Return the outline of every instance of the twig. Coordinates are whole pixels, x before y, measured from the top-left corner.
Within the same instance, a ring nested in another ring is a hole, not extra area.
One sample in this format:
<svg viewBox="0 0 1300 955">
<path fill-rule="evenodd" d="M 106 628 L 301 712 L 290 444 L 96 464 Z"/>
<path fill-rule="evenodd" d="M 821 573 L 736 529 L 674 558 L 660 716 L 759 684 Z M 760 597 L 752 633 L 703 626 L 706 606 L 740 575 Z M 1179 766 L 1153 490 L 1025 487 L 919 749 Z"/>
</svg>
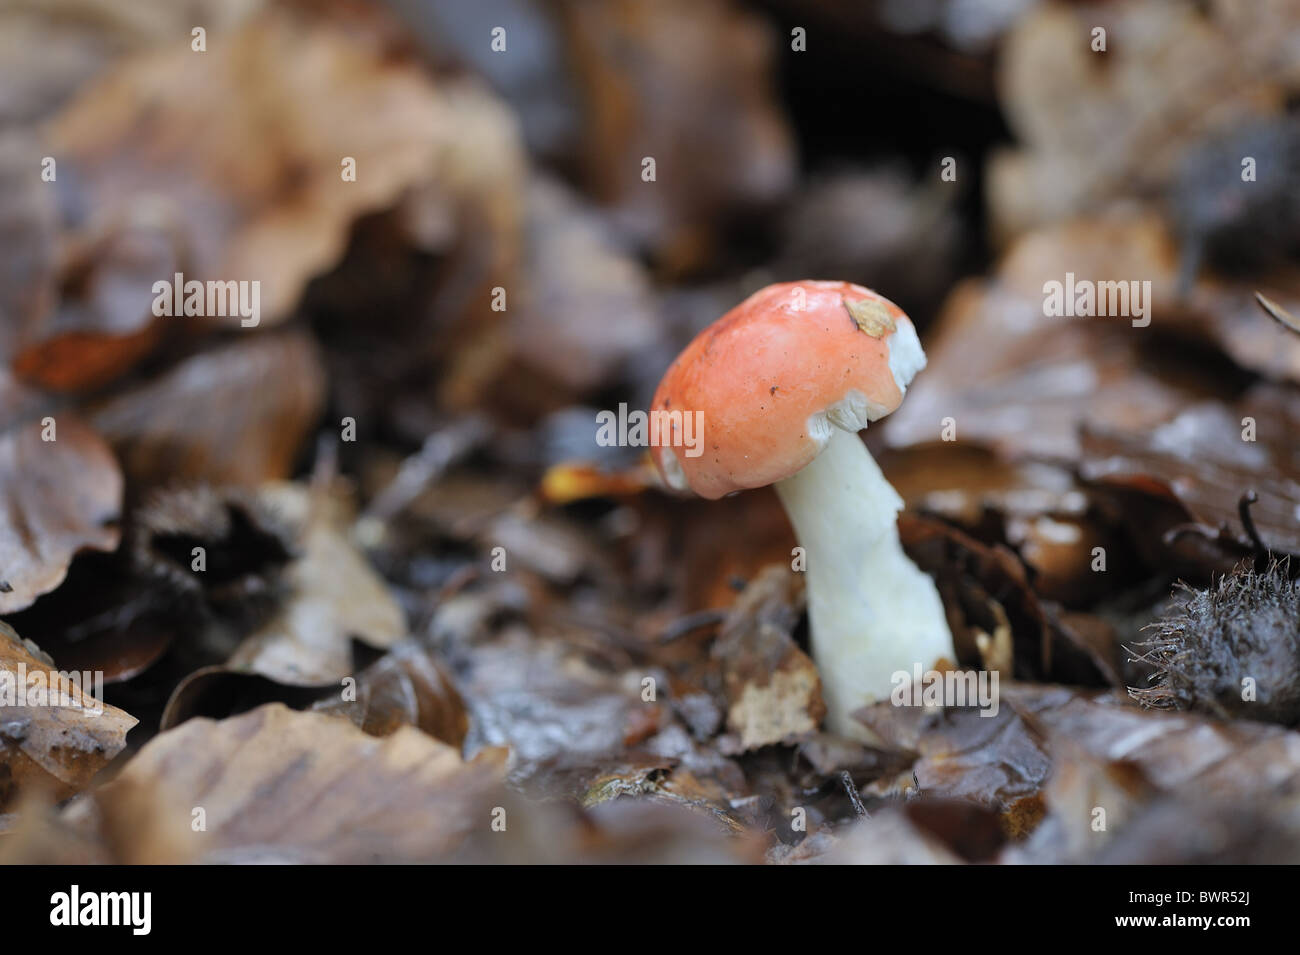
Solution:
<svg viewBox="0 0 1300 955">
<path fill-rule="evenodd" d="M 858 790 L 848 770 L 842 770 L 840 774 L 840 779 L 842 784 L 846 791 L 856 813 L 860 817 L 867 818 L 869 815 L 863 803 Z"/>
<path fill-rule="evenodd" d="M 1294 333 L 1300 334 L 1300 320 L 1293 316 L 1278 304 L 1256 290 L 1255 297 L 1257 302 L 1266 313 L 1285 328 Z"/>
<path fill-rule="evenodd" d="M 1167 546 L 1172 546 L 1186 535 L 1195 535 L 1215 544 L 1229 544 L 1237 548 L 1251 551 L 1257 559 L 1268 556 L 1271 552 L 1260 535 L 1251 513 L 1251 506 L 1260 500 L 1255 490 L 1248 490 L 1239 497 L 1237 511 L 1245 533 L 1244 537 L 1232 532 L 1227 523 L 1223 521 L 1217 528 L 1198 522 L 1184 523 L 1171 528 L 1162 535 L 1162 542 Z"/>
<path fill-rule="evenodd" d="M 727 617 L 730 611 L 723 609 L 706 609 L 679 617 L 667 625 L 659 637 L 659 643 L 669 643 L 692 631 L 723 622 Z"/>
<path fill-rule="evenodd" d="M 404 460 L 396 476 L 370 503 L 362 518 L 388 523 L 413 502 L 428 486 L 436 481 L 452 465 L 479 445 L 488 437 L 490 430 L 485 420 L 476 416 L 463 419 L 450 427 L 430 435 L 417 453 Z"/>
<path fill-rule="evenodd" d="M 1249 490 L 1241 495 L 1238 504 L 1238 511 L 1241 522 L 1246 533 L 1254 547 L 1256 557 L 1266 556 L 1269 552 L 1262 540 L 1254 523 L 1250 507 L 1259 500 L 1257 493 L 1253 490 Z"/>
</svg>

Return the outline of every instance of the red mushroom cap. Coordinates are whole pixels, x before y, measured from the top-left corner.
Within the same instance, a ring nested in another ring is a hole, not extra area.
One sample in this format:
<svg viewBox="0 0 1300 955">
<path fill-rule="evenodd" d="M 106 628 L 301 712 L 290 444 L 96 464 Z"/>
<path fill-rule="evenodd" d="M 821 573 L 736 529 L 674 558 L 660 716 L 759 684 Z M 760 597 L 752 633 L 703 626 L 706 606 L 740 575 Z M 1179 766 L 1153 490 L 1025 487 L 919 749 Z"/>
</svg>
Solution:
<svg viewBox="0 0 1300 955">
<path fill-rule="evenodd" d="M 750 296 L 700 333 L 668 368 L 655 394 L 651 412 L 702 412 L 702 453 L 691 457 L 679 434 L 651 449 L 656 465 L 668 484 L 713 500 L 734 491 L 770 485 L 799 471 L 815 458 L 829 439 L 833 425 L 855 432 L 896 409 L 912 376 L 924 366 L 924 356 L 910 320 L 898 306 L 865 287 L 846 282 L 806 281 L 772 284 Z"/>
</svg>

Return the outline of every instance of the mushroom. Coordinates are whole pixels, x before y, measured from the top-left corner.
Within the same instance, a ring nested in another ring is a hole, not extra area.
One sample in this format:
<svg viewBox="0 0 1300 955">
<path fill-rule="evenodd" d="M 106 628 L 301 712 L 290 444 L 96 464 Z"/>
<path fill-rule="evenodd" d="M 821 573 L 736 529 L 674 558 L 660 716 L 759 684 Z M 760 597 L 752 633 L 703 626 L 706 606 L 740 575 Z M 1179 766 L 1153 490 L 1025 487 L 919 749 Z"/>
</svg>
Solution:
<svg viewBox="0 0 1300 955">
<path fill-rule="evenodd" d="M 804 550 L 813 654 L 822 680 L 829 729 L 842 735 L 869 738 L 864 728 L 850 717 L 855 708 L 888 697 L 901 672 L 909 682 L 917 666 L 926 669 L 956 658 L 943 606 L 933 581 L 910 561 L 901 548 L 895 518 L 904 505 L 856 433 L 899 407 L 907 386 L 926 361 L 913 324 L 898 306 L 865 287 L 846 282 L 804 281 L 770 285 L 754 294 L 702 331 L 669 367 L 658 388 L 651 408 L 675 429 L 676 413 L 702 413 L 703 453 L 685 454 L 673 431 L 650 452 L 668 485 L 709 499 L 773 484 Z"/>
</svg>

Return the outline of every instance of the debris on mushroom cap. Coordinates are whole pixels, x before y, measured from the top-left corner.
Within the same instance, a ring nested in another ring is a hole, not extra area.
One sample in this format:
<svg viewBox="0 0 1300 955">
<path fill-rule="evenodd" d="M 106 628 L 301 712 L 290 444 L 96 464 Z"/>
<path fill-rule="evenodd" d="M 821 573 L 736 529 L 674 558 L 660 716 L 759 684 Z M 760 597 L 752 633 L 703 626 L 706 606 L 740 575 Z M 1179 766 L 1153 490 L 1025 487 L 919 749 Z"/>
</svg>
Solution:
<svg viewBox="0 0 1300 955">
<path fill-rule="evenodd" d="M 912 377 L 926 364 L 912 323 L 897 305 L 865 287 L 838 281 L 802 281 L 770 285 L 754 294 L 705 329 L 683 351 L 662 378 L 651 411 L 701 415 L 702 439 L 694 455 L 681 439 L 680 424 L 665 416 L 667 435 L 651 451 L 657 466 L 670 486 L 714 499 L 735 491 L 772 484 L 802 469 L 816 457 L 830 437 L 832 425 L 854 432 L 897 409 Z"/>
<path fill-rule="evenodd" d="M 888 308 L 884 303 L 871 298 L 854 301 L 844 298 L 844 304 L 860 330 L 876 338 L 882 337 L 886 332 L 893 333 L 897 328 Z"/>
</svg>

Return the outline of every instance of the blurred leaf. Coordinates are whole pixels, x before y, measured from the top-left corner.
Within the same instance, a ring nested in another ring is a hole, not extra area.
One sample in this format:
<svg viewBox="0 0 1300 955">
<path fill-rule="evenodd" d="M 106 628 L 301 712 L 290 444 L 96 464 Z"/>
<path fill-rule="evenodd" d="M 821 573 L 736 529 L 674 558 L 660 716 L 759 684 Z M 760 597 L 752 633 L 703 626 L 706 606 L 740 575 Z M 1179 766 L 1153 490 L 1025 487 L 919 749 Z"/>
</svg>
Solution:
<svg viewBox="0 0 1300 955">
<path fill-rule="evenodd" d="M 345 509 L 301 486 L 285 484 L 262 489 L 262 501 L 300 534 L 300 554 L 285 570 L 288 595 L 276 614 L 243 641 L 227 663 L 230 667 L 247 670 L 293 685 L 313 685 L 339 681 L 354 674 L 351 643 L 353 637 L 377 649 L 390 649 L 407 634 L 405 616 L 387 588 L 349 538 L 350 525 Z"/>
<path fill-rule="evenodd" d="M 127 475 L 145 486 L 191 481 L 252 486 L 289 476 L 303 441 L 316 424 L 324 404 L 326 381 L 314 342 L 300 333 L 290 333 L 256 337 L 196 354 L 160 376 L 95 406 L 90 412 L 92 422 L 120 454 Z"/>
<path fill-rule="evenodd" d="M 1265 547 L 1278 553 L 1300 554 L 1300 421 L 1300 396 L 1288 390 L 1262 384 L 1247 394 L 1235 409 L 1211 403 L 1192 406 L 1169 422 L 1146 433 L 1085 432 L 1081 474 L 1092 481 L 1176 500 L 1191 521 L 1197 523 L 1206 539 L 1223 544 L 1230 554 L 1253 547 L 1241 522 L 1241 499 L 1249 491 L 1259 498 L 1248 511 Z"/>
<path fill-rule="evenodd" d="M 416 63 L 384 48 L 393 39 L 364 17 L 340 24 L 274 7 L 225 31 L 210 31 L 200 71 L 186 42 L 127 59 L 92 85 L 49 124 L 48 131 L 56 156 L 86 185 L 91 225 L 136 213 L 147 204 L 155 221 L 166 223 L 183 253 L 186 279 L 260 282 L 260 320 L 269 326 L 287 318 L 308 280 L 339 262 L 344 252 L 350 226 L 357 217 L 395 206 L 406 191 L 427 184 L 448 192 L 476 190 L 482 213 L 513 215 L 504 183 L 517 174 L 518 150 L 511 130 L 487 106 L 466 128 L 461 102 L 478 94 L 470 83 L 435 87 Z M 490 129 L 500 149 L 478 149 L 484 129 Z M 355 180 L 342 179 L 344 157 L 356 160 Z M 465 144 L 474 144 L 473 161 L 465 154 Z M 495 194 L 482 189 L 491 180 Z"/>
<path fill-rule="evenodd" d="M 409 726 L 381 739 L 365 734 L 348 720 L 317 713 L 299 713 L 275 703 L 226 720 L 194 719 L 153 739 L 127 764 L 115 780 L 95 794 L 111 843 L 125 862 L 230 861 L 280 861 L 319 863 L 430 862 L 452 850 L 470 832 L 491 827 L 493 806 L 499 804 L 505 751 L 488 749 L 471 762 L 463 762 L 456 750 Z M 204 809 L 207 833 L 191 832 L 192 809 Z M 146 848 L 167 853 L 164 858 L 149 858 Z"/>
<path fill-rule="evenodd" d="M 794 171 L 791 135 L 776 105 L 768 77 L 773 55 L 773 39 L 762 20 L 722 0 L 668 0 L 648 6 L 631 0 L 565 0 L 559 6 L 564 37 L 586 110 L 581 158 L 590 189 L 600 201 L 614 206 L 618 222 L 639 242 L 655 250 L 666 267 L 674 271 L 694 269 L 708 261 L 715 237 L 713 224 L 728 213 L 776 202 L 791 187 Z M 648 188 L 642 180 L 642 159 L 649 156 L 656 160 L 656 184 Z"/>
<path fill-rule="evenodd" d="M 39 419 L 0 434 L 0 580 L 8 585 L 0 588 L 0 613 L 12 613 L 30 605 L 41 595 L 54 589 L 63 581 L 74 554 L 84 549 L 111 551 L 118 547 L 120 532 L 116 526 L 122 505 L 123 479 L 111 450 L 95 432 L 72 415 L 59 414 L 47 430 L 55 439 L 44 440 L 47 429 Z"/>
</svg>

